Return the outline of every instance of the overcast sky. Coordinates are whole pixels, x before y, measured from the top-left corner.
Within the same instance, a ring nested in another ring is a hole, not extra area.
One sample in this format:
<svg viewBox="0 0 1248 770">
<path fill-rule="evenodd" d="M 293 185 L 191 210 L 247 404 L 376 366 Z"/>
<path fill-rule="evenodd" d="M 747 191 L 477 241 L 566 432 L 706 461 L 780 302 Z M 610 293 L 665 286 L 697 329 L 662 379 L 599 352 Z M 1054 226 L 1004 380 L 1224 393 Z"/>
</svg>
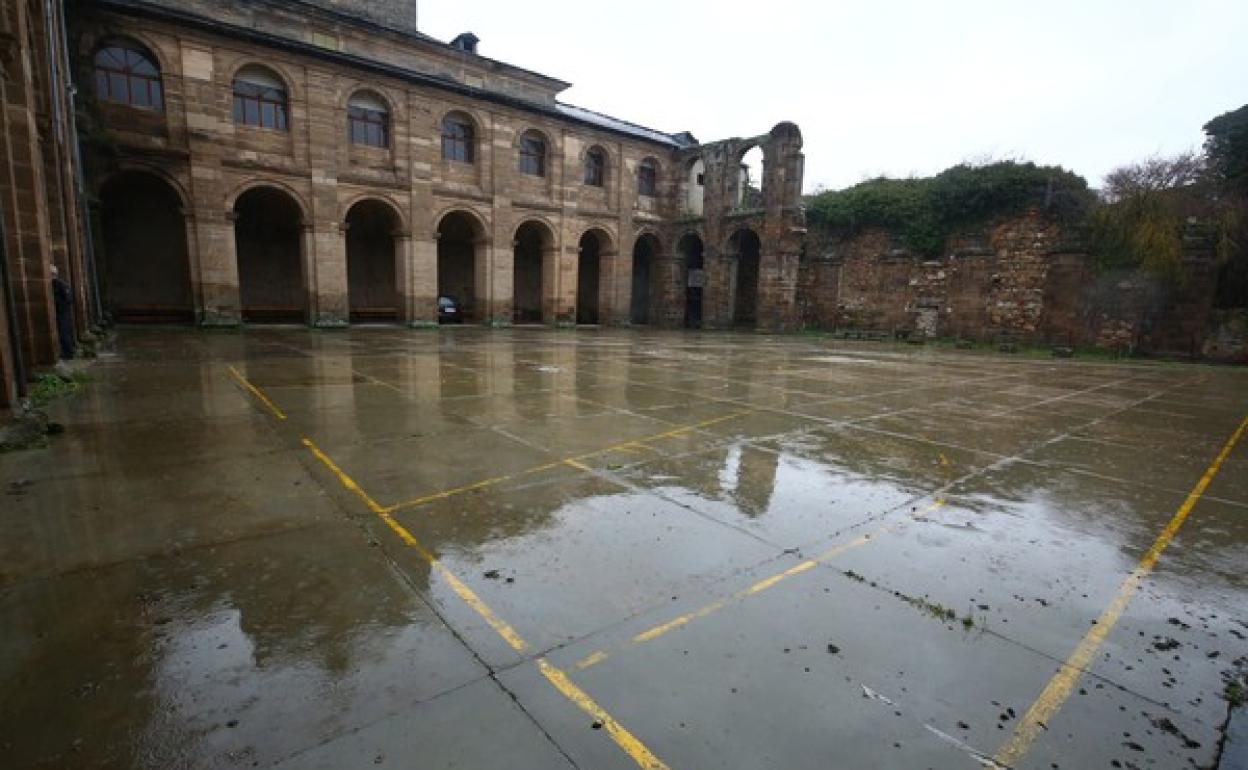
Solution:
<svg viewBox="0 0 1248 770">
<path fill-rule="evenodd" d="M 443 41 L 469 29 L 479 35 L 482 54 L 574 83 L 560 99 L 665 131 L 691 130 L 700 141 L 763 133 L 781 119 L 797 122 L 805 136 L 806 189 L 843 187 L 876 175 L 930 174 L 964 160 L 1007 157 L 1065 166 L 1087 177 L 1094 186 L 1109 168 L 1147 156 L 1199 147 L 1205 121 L 1248 102 L 1248 0 L 869 0 L 806 2 L 794 0 L 633 0 L 610 2 L 583 0 L 420 0 L 420 28 Z"/>
</svg>

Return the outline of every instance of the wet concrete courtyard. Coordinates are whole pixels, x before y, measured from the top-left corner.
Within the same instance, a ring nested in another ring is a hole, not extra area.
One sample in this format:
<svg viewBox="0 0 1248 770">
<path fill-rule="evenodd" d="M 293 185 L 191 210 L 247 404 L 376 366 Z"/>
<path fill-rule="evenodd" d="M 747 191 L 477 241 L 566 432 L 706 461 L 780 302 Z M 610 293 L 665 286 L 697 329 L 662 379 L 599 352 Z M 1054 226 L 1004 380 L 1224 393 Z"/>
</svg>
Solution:
<svg viewBox="0 0 1248 770">
<path fill-rule="evenodd" d="M 1215 766 L 1227 714 L 1226 683 L 1248 665 L 1248 437 L 1248 371 L 1173 364 L 1047 359 L 793 337 L 665 332 L 448 329 L 428 333 L 379 328 L 337 333 L 275 328 L 223 333 L 123 329 L 116 352 L 93 365 L 86 389 L 50 409 L 67 430 L 49 448 L 0 457 L 0 768 L 673 768 L 1179 768 Z"/>
</svg>

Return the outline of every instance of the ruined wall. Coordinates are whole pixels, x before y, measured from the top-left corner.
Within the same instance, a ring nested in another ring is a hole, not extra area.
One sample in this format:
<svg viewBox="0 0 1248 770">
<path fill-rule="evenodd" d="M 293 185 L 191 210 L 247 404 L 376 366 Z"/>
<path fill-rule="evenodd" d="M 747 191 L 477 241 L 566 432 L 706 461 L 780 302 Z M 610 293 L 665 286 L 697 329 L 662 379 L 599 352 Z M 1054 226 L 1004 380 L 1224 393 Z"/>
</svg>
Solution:
<svg viewBox="0 0 1248 770">
<path fill-rule="evenodd" d="M 1242 313 L 1213 311 L 1217 274 L 1211 234 L 1191 226 L 1185 236 L 1181 282 L 1167 282 L 1138 270 L 1102 273 L 1093 270 L 1079 240 L 1035 212 L 1002 220 L 950 239 L 943 254 L 929 259 L 912 253 L 887 231 L 870 230 L 845 240 L 814 232 L 808 239 L 800 276 L 799 307 L 805 326 L 993 341 L 1002 339 L 1064 345 L 1090 345 L 1106 349 L 1223 358 L 1242 356 L 1245 345 Z"/>
<path fill-rule="evenodd" d="M 930 337 L 1043 339 L 1066 319 L 1044 316 L 1044 299 L 1051 264 L 1070 247 L 1062 238 L 1058 228 L 1035 212 L 996 223 L 979 231 L 951 238 L 944 254 L 932 259 L 911 252 L 889 233 L 875 228 L 850 239 L 829 238 L 826 234 L 812 234 L 807 244 L 807 258 L 803 264 L 801 308 L 804 322 L 816 326 L 904 332 Z"/>
</svg>

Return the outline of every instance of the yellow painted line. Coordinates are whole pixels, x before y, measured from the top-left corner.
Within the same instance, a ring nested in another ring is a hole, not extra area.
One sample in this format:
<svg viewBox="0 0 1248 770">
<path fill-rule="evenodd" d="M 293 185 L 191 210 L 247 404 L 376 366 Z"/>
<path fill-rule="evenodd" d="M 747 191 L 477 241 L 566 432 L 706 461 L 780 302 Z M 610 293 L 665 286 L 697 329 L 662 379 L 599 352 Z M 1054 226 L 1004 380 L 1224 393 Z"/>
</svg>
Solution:
<svg viewBox="0 0 1248 770">
<path fill-rule="evenodd" d="M 566 673 L 552 665 L 544 658 L 538 658 L 536 662 L 542 673 L 555 688 L 587 714 L 594 718 L 622 750 L 629 755 L 639 767 L 648 770 L 669 770 L 668 766 L 659 759 L 640 741 L 595 702 L 592 698 L 569 679 Z"/>
<path fill-rule="evenodd" d="M 706 617 L 730 605 L 767 590 L 789 578 L 807 571 L 835 556 L 868 543 L 877 536 L 897 529 L 904 525 L 908 519 L 898 523 L 888 525 L 844 543 L 834 546 L 816 557 L 804 561 L 756 582 L 748 587 L 639 633 L 629 639 L 628 646 L 650 642 L 695 620 Z M 578 669 L 584 669 L 605 661 L 611 655 L 604 651 L 597 651 L 580 660 L 575 664 Z M 944 499 L 938 499 L 922 510 L 912 514 L 911 519 L 919 519 L 944 505 Z"/>
<path fill-rule="evenodd" d="M 565 464 L 578 470 L 591 473 L 593 472 L 592 468 L 574 459 L 569 459 L 564 461 Z"/>
<path fill-rule="evenodd" d="M 258 388 L 249 381 L 233 366 L 229 366 L 228 368 L 234 379 L 250 392 L 275 416 L 281 420 L 286 420 L 287 416 L 283 413 L 281 409 Z"/>
<path fill-rule="evenodd" d="M 407 545 L 413 548 L 450 587 L 455 594 L 481 617 L 515 651 L 523 653 L 529 650 L 529 645 L 512 626 L 495 613 L 472 589 L 463 582 L 388 513 L 380 513 L 380 517 Z"/>
<path fill-rule="evenodd" d="M 1245 417 L 1187 496 L 1172 518 L 1134 569 L 1123 581 L 1117 594 L 1028 710 L 1010 737 L 995 754 L 994 761 L 1006 766 L 1015 766 L 1026 754 L 1034 741 L 1068 698 L 1078 680 L 1118 621 L 1143 581 L 1151 571 L 1162 553 L 1184 522 L 1248 427 L 1248 417 Z"/>
<path fill-rule="evenodd" d="M 302 441 L 303 445 L 323 464 L 331 471 L 343 486 L 361 498 L 372 512 L 380 514 L 386 510 L 370 496 L 317 446 L 314 442 L 305 437 Z"/>
<path fill-rule="evenodd" d="M 550 470 L 565 464 L 583 470 L 590 470 L 586 466 L 576 464 L 583 460 L 612 452 L 637 447 L 645 447 L 650 442 L 676 437 L 694 430 L 704 428 L 749 414 L 756 410 L 744 410 L 735 412 L 637 439 L 622 442 L 600 449 L 536 466 L 517 473 L 483 480 L 467 485 L 399 502 L 384 508 L 386 512 L 392 513 L 501 483 L 521 476 L 534 474 Z"/>
<path fill-rule="evenodd" d="M 576 662 L 573 666 L 578 669 L 583 669 L 597 664 L 607 659 L 608 653 L 601 651 L 597 651 Z"/>
<path fill-rule="evenodd" d="M 303 443 L 335 476 L 344 487 L 360 496 L 404 544 L 412 548 L 443 580 L 461 600 L 475 612 L 516 652 L 524 653 L 530 650 L 529 644 L 483 600 L 448 568 L 388 511 L 380 506 L 308 438 L 304 438 Z M 671 770 L 660 760 L 637 738 L 617 721 L 569 678 L 566 673 L 551 664 L 544 658 L 538 658 L 536 662 L 543 675 L 562 695 L 601 724 L 611 738 L 638 766 L 647 770 Z"/>
<path fill-rule="evenodd" d="M 515 478 L 513 474 L 486 479 L 463 486 L 441 491 L 392 505 L 384 508 L 384 512 L 391 513 L 404 508 L 408 508 L 451 497 L 468 492 L 496 485 Z M 559 463 L 554 463 L 549 467 L 555 467 Z"/>
</svg>

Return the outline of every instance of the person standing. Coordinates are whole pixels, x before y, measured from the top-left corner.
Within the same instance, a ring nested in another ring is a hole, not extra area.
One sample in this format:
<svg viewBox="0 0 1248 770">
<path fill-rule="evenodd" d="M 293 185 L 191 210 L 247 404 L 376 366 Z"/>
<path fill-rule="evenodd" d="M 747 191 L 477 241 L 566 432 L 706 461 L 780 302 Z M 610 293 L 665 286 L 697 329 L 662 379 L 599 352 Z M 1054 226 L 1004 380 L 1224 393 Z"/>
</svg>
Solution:
<svg viewBox="0 0 1248 770">
<path fill-rule="evenodd" d="M 56 317 L 56 321 L 61 357 L 66 360 L 74 358 L 75 350 L 75 337 L 73 329 L 72 310 L 73 297 L 70 285 L 60 274 L 57 265 L 51 265 L 50 269 Z"/>
</svg>

